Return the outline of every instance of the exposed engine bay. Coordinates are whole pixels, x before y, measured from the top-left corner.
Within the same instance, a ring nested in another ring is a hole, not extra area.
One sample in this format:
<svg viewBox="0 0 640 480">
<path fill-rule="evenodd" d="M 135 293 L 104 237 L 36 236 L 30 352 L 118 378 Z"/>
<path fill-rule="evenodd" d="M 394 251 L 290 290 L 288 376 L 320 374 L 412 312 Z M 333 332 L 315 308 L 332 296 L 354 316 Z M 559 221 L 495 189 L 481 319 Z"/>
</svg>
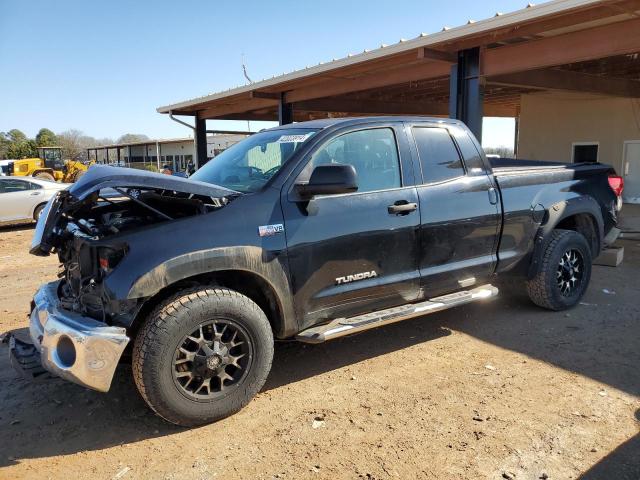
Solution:
<svg viewBox="0 0 640 480">
<path fill-rule="evenodd" d="M 65 191 L 58 200 L 56 221 L 49 238 L 50 244 L 63 266 L 59 276 L 64 279 L 58 292 L 61 304 L 64 308 L 84 314 L 108 323 L 123 311 L 120 305 L 110 305 L 103 293 L 101 281 L 127 254 L 128 244 L 119 237 L 155 224 L 208 213 L 225 206 L 233 197 L 217 198 L 165 190 L 118 187 L 106 189 L 108 194 L 98 190 L 79 202 Z"/>
</svg>

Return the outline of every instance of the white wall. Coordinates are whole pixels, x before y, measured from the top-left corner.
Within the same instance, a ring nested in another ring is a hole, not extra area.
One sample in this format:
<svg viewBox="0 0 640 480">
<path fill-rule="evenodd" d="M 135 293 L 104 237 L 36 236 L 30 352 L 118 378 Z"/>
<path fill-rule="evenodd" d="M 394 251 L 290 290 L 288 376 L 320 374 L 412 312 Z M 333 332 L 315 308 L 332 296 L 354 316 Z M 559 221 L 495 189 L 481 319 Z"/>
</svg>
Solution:
<svg viewBox="0 0 640 480">
<path fill-rule="evenodd" d="M 599 142 L 599 161 L 614 166 L 618 173 L 622 172 L 623 141 L 640 139 L 640 100 L 626 98 L 608 97 L 585 94 L 561 93 L 535 93 L 522 96 L 519 130 L 518 158 L 529 159 L 571 162 L 572 142 Z"/>
</svg>

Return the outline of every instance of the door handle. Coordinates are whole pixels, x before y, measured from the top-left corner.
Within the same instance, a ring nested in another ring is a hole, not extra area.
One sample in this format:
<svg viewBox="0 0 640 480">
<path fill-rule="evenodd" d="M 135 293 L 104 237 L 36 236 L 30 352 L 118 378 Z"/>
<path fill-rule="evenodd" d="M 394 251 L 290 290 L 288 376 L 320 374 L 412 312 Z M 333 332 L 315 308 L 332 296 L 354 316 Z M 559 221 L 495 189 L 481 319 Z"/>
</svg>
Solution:
<svg viewBox="0 0 640 480">
<path fill-rule="evenodd" d="M 35 191 L 37 192 L 33 192 L 29 195 L 34 196 L 40 195 L 40 192 L 39 192 Z"/>
<path fill-rule="evenodd" d="M 389 214 L 398 215 L 406 215 L 418 209 L 417 203 L 410 203 L 406 200 L 396 201 L 393 205 L 389 205 L 387 209 Z"/>
<path fill-rule="evenodd" d="M 496 205 L 498 202 L 498 197 L 497 192 L 495 188 L 492 187 L 488 189 L 488 192 L 489 200 L 492 205 Z"/>
</svg>

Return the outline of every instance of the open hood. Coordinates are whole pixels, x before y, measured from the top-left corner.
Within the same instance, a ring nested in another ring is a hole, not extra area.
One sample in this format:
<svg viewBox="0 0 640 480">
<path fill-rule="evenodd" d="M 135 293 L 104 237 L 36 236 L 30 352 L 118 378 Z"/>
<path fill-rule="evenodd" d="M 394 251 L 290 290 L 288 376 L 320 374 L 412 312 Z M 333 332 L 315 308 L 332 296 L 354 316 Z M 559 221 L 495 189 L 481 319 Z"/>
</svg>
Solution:
<svg viewBox="0 0 640 480">
<path fill-rule="evenodd" d="M 88 221 L 95 220 L 93 213 L 87 213 L 87 209 L 93 208 L 97 200 L 94 192 L 102 190 L 105 197 L 129 196 L 116 194 L 112 189 L 120 189 L 128 191 L 140 190 L 132 200 L 147 213 L 152 212 L 161 219 L 174 219 L 182 216 L 206 212 L 208 208 L 218 208 L 225 205 L 232 197 L 237 196 L 238 192 L 215 185 L 183 178 L 128 168 L 105 166 L 93 166 L 74 184 L 68 188 L 57 193 L 49 202 L 38 219 L 30 251 L 33 255 L 48 255 L 60 242 L 67 223 L 71 220 L 88 236 L 93 236 L 93 230 L 86 225 Z M 171 216 L 154 207 L 145 204 L 145 198 L 151 198 L 150 202 L 163 203 L 163 208 L 174 210 Z M 130 220 L 136 215 L 129 215 Z M 80 217 L 74 219 L 77 213 Z M 114 229 L 111 224 L 109 228 Z"/>
<path fill-rule="evenodd" d="M 130 168 L 94 165 L 69 189 L 69 193 L 78 200 L 82 200 L 95 191 L 107 188 L 121 188 L 158 189 L 176 191 L 184 193 L 219 198 L 239 193 L 220 186 L 179 177 Z"/>
</svg>

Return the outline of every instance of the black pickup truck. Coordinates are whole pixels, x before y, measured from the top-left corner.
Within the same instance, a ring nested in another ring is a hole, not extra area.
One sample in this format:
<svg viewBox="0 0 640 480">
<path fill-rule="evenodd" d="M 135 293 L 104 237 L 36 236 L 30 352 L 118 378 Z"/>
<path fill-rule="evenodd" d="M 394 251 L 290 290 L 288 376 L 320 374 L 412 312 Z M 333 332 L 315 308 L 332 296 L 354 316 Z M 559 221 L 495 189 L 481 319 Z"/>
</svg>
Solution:
<svg viewBox="0 0 640 480">
<path fill-rule="evenodd" d="M 432 118 L 381 117 L 320 120 L 277 127 L 257 133 L 222 153 L 188 179 L 114 167 L 92 167 L 78 182 L 52 199 L 37 224 L 31 251 L 35 255 L 57 254 L 62 264 L 61 280 L 43 285 L 31 304 L 30 331 L 33 347 L 14 342 L 12 357 L 17 366 L 39 364 L 56 375 L 100 391 L 108 391 L 117 363 L 130 357 L 137 388 L 153 410 L 168 421 L 182 425 L 196 425 L 221 419 L 243 407 L 263 387 L 272 363 L 274 338 L 314 343 L 496 296 L 495 279 L 502 276 L 522 279 L 533 303 L 555 311 L 575 306 L 589 286 L 592 259 L 615 238 L 622 182 L 611 167 L 601 164 L 575 164 L 498 160 L 491 165 L 476 139 L 461 122 Z"/>
</svg>

